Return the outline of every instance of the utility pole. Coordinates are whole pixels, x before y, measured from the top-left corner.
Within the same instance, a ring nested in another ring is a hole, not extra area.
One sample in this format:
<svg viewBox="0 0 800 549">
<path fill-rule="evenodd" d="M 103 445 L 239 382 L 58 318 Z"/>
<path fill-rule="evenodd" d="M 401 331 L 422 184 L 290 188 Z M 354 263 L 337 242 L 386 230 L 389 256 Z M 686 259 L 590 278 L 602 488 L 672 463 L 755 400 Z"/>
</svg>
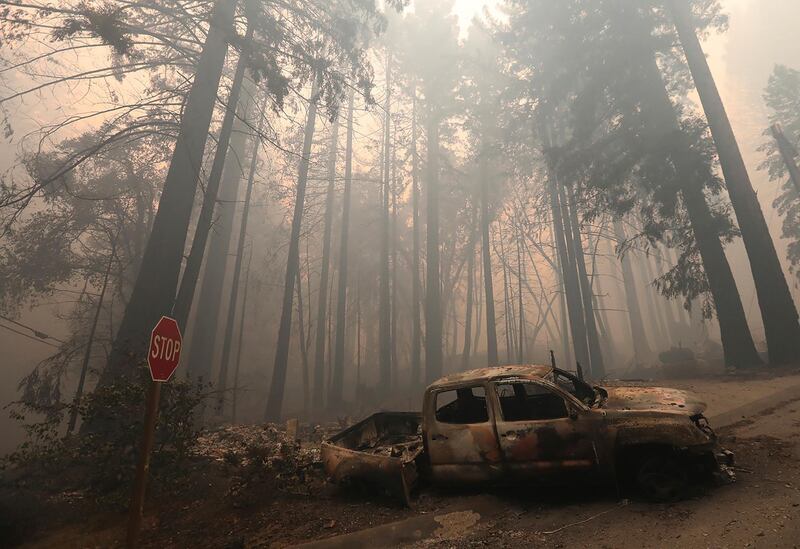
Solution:
<svg viewBox="0 0 800 549">
<path fill-rule="evenodd" d="M 110 273 L 116 253 L 116 236 L 111 241 L 112 246 L 106 270 L 104 276 L 101 292 L 98 298 L 98 302 L 92 324 L 83 359 L 79 381 L 74 398 L 67 429 L 66 436 L 71 435 L 74 430 L 77 418 L 78 410 L 78 404 L 82 395 L 83 391 L 91 353 L 97 326 L 100 315 Z"/>
</svg>

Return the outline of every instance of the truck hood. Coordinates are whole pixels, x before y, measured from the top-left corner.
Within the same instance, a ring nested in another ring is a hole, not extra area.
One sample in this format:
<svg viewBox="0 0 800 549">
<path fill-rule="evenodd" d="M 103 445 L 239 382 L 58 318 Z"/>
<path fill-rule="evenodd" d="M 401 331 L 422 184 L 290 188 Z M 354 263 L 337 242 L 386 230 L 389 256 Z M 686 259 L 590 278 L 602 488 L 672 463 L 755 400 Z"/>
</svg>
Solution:
<svg viewBox="0 0 800 549">
<path fill-rule="evenodd" d="M 618 411 L 632 411 L 674 413 L 693 415 L 702 413 L 706 408 L 706 404 L 691 393 L 677 389 L 657 387 L 604 387 L 608 395 L 603 407 L 609 410 Z"/>
</svg>

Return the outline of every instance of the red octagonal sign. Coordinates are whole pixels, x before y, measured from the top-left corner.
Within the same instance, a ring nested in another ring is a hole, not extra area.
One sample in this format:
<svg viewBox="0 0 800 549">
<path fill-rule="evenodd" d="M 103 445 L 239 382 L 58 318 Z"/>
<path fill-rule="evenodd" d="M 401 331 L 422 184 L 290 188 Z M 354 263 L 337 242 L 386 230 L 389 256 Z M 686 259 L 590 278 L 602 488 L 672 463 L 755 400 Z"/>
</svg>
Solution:
<svg viewBox="0 0 800 549">
<path fill-rule="evenodd" d="M 153 381 L 165 382 L 169 379 L 179 364 L 182 344 L 182 338 L 178 324 L 173 318 L 162 316 L 152 331 L 150 341 L 147 359 Z"/>
</svg>

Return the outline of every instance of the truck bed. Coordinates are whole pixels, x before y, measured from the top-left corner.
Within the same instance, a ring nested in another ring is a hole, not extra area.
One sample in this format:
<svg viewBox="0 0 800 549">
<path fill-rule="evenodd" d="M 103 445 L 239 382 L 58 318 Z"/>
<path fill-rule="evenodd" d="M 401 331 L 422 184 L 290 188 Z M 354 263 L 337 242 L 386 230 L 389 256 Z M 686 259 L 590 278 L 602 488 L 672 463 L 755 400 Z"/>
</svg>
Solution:
<svg viewBox="0 0 800 549">
<path fill-rule="evenodd" d="M 401 498 L 406 504 L 410 504 L 410 493 L 417 480 L 417 458 L 423 453 L 423 444 L 421 431 L 421 414 L 412 412 L 378 412 L 346 429 L 322 443 L 322 458 L 326 473 L 335 483 L 360 482 L 376 485 Z"/>
</svg>

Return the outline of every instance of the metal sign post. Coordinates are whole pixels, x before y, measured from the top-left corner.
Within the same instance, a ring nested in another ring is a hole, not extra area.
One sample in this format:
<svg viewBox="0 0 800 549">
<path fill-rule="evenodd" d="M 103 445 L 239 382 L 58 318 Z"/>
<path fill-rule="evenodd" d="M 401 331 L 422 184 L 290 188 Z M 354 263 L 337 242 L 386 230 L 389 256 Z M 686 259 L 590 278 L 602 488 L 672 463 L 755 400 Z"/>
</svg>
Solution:
<svg viewBox="0 0 800 549">
<path fill-rule="evenodd" d="M 154 442 L 161 385 L 169 379 L 179 364 L 182 342 L 182 338 L 176 321 L 168 317 L 161 317 L 151 334 L 147 358 L 152 380 L 148 388 L 142 440 L 130 508 L 126 540 L 127 548 L 132 549 L 137 546 L 142 519 L 145 494 L 150 462 L 150 456 Z"/>
</svg>

